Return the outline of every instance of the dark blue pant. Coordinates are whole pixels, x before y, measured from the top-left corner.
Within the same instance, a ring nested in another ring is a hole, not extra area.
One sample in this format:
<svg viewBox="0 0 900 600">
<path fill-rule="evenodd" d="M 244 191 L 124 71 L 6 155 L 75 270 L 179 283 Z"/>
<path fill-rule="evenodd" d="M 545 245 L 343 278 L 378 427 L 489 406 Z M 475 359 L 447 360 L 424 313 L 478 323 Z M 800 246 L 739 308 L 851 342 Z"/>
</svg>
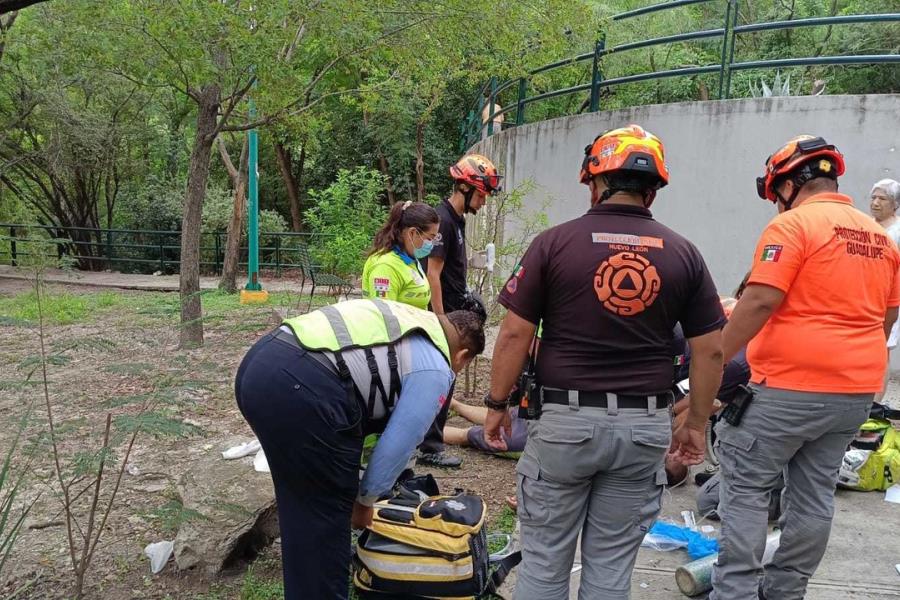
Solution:
<svg viewBox="0 0 900 600">
<path fill-rule="evenodd" d="M 361 432 L 362 414 L 360 405 L 348 392 L 338 377 L 297 345 L 277 338 L 272 332 L 257 342 L 243 359 L 236 377 L 235 387 L 238 406 L 259 440 L 268 460 L 276 494 L 281 534 L 285 600 L 348 598 L 349 565 L 351 558 L 350 516 L 357 493 L 363 436 Z"/>
</svg>

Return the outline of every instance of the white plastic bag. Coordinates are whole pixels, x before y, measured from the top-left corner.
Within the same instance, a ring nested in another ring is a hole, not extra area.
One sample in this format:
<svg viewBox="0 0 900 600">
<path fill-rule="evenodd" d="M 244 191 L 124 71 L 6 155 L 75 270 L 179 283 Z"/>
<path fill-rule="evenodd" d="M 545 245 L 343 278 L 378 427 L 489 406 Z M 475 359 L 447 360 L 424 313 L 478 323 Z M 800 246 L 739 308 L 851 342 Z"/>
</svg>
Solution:
<svg viewBox="0 0 900 600">
<path fill-rule="evenodd" d="M 641 544 L 642 547 L 649 548 L 659 551 L 672 551 L 681 548 L 687 547 L 688 543 L 687 541 L 676 540 L 667 536 L 663 536 L 650 533 L 647 533 L 644 538 Z"/>
<path fill-rule="evenodd" d="M 254 467 L 255 471 L 260 472 L 269 473 L 271 472 L 264 452 L 261 448 L 257 453 L 254 459 Z"/>
<path fill-rule="evenodd" d="M 172 555 L 174 550 L 174 541 L 162 541 L 155 543 L 151 543 L 144 548 L 144 553 L 150 560 L 151 573 L 155 574 L 159 573 L 164 567 Z"/>
<path fill-rule="evenodd" d="M 257 439 L 252 440 L 232 447 L 222 452 L 223 459 L 230 460 L 240 458 L 258 452 L 261 446 Z"/>
</svg>

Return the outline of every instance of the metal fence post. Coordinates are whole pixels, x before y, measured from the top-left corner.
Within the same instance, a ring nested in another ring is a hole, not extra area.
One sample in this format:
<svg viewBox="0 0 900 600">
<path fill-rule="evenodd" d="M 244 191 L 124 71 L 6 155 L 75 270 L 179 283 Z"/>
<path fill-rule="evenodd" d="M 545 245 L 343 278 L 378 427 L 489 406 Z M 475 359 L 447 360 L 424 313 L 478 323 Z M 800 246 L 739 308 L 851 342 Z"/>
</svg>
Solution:
<svg viewBox="0 0 900 600">
<path fill-rule="evenodd" d="M 18 266 L 17 261 L 16 231 L 16 229 L 14 226 L 10 226 L 10 246 L 11 262 L 11 266 L 15 267 Z"/>
<path fill-rule="evenodd" d="M 277 276 L 281 277 L 281 236 L 275 233 L 275 252 L 276 272 Z"/>
<path fill-rule="evenodd" d="M 477 142 L 481 138 L 484 128 L 484 124 L 482 118 L 483 113 L 485 104 L 484 95 L 484 89 L 483 87 L 479 93 L 477 113 L 474 117 L 474 122 L 478 123 L 477 134 L 474 141 Z"/>
<path fill-rule="evenodd" d="M 724 31 L 720 57 L 719 82 L 718 99 L 723 99 L 725 74 L 727 63 L 727 53 L 729 33 L 729 26 L 731 18 L 732 2 L 733 1 L 729 0 L 726 3 L 726 11 L 723 26 Z"/>
<path fill-rule="evenodd" d="M 517 126 L 524 124 L 525 120 L 525 100 L 527 92 L 527 81 L 524 77 L 519 80 L 517 103 L 516 122 Z"/>
<path fill-rule="evenodd" d="M 106 254 L 107 258 L 107 269 L 112 270 L 113 248 L 113 230 L 107 230 L 107 250 Z"/>
<path fill-rule="evenodd" d="M 601 37 L 595 44 L 592 68 L 592 76 L 590 94 L 590 112 L 598 112 L 600 103 L 600 89 L 599 85 L 602 80 L 601 66 L 600 62 L 605 46 L 605 37 Z"/>
<path fill-rule="evenodd" d="M 164 234 L 159 232 L 158 237 L 160 268 L 161 274 L 164 274 L 165 265 L 164 256 Z"/>
<path fill-rule="evenodd" d="M 216 231 L 214 234 L 214 268 L 217 275 L 221 273 L 220 268 L 220 232 Z"/>
<path fill-rule="evenodd" d="M 487 135 L 489 136 L 493 135 L 494 114 L 494 109 L 496 105 L 496 98 L 495 100 L 497 85 L 497 79 L 495 75 L 490 78 L 490 89 L 488 101 L 488 110 Z"/>
<path fill-rule="evenodd" d="M 738 8 L 739 0 L 729 0 L 729 5 L 733 5 L 732 8 L 731 21 L 728 56 L 727 69 L 725 75 L 724 99 L 730 98 L 731 78 L 731 66 L 734 62 L 735 45 L 736 37 L 734 30 L 737 25 L 739 11 Z"/>
</svg>

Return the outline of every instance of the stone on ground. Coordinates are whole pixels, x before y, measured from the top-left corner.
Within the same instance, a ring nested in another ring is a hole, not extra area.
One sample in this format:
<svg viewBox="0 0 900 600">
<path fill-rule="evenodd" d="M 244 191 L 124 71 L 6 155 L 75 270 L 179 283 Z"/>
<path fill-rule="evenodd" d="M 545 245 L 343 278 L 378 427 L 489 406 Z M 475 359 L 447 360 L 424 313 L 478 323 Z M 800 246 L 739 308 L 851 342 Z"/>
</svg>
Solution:
<svg viewBox="0 0 900 600">
<path fill-rule="evenodd" d="M 279 535 L 277 512 L 274 491 L 270 475 L 254 471 L 251 456 L 236 460 L 224 460 L 221 455 L 222 450 L 247 440 L 235 438 L 214 443 L 212 449 L 204 452 L 178 482 L 177 489 L 185 511 L 195 511 L 202 516 L 189 519 L 181 525 L 175 540 L 175 558 L 179 570 L 201 568 L 211 575 L 239 566 L 253 558 Z"/>
</svg>

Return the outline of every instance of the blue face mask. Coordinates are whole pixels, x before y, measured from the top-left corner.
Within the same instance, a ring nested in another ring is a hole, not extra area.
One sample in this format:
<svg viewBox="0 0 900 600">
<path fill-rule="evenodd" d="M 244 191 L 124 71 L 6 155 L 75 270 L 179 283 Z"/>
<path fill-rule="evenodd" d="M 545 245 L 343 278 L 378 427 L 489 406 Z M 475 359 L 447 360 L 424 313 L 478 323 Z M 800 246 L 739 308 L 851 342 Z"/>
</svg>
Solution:
<svg viewBox="0 0 900 600">
<path fill-rule="evenodd" d="M 428 257 L 432 251 L 435 243 L 431 240 L 425 240 L 422 246 L 414 249 L 414 257 L 417 259 L 422 259 Z"/>
</svg>

